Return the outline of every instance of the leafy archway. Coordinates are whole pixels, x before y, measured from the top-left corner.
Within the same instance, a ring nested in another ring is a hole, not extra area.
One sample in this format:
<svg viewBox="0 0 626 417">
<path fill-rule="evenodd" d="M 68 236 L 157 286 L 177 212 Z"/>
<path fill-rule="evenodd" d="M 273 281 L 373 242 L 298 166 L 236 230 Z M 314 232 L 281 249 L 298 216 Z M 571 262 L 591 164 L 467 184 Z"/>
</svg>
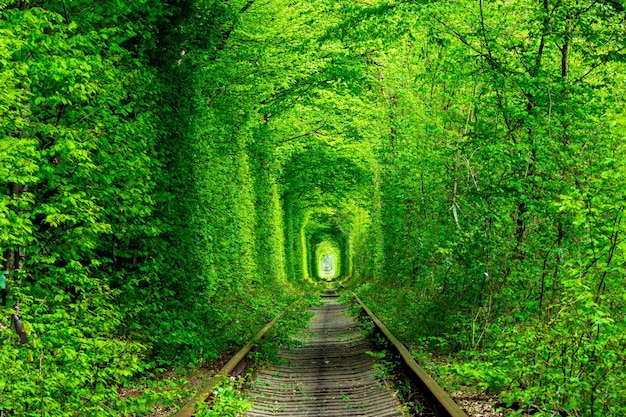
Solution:
<svg viewBox="0 0 626 417">
<path fill-rule="evenodd" d="M 337 276 L 349 276 L 352 272 L 353 244 L 357 231 L 365 231 L 355 227 L 357 218 L 353 215 L 355 210 L 369 211 L 373 206 L 371 195 L 372 173 L 365 154 L 351 152 L 350 147 L 329 147 L 323 143 L 316 146 L 311 145 L 293 154 L 282 169 L 282 197 L 285 220 L 286 252 L 288 276 L 294 281 L 319 276 L 317 247 L 323 242 L 332 245 L 337 255 Z"/>
</svg>

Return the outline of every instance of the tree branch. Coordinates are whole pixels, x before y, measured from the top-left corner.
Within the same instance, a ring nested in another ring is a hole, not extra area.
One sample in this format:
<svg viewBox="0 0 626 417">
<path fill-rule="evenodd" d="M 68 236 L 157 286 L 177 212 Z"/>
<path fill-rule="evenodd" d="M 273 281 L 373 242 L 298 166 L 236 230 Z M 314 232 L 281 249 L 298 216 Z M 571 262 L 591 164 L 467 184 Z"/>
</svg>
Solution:
<svg viewBox="0 0 626 417">
<path fill-rule="evenodd" d="M 277 142 L 277 145 L 289 142 L 303 137 L 310 136 L 317 133 L 326 126 L 326 123 L 324 123 L 315 129 L 305 133 L 286 139 Z"/>
</svg>

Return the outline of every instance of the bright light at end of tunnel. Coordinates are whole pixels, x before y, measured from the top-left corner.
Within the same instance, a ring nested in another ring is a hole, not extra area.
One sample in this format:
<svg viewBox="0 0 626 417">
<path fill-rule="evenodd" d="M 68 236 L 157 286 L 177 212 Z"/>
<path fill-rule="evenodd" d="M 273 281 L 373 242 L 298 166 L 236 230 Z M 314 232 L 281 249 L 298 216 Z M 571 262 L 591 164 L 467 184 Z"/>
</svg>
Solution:
<svg viewBox="0 0 626 417">
<path fill-rule="evenodd" d="M 320 278 L 328 280 L 334 279 L 337 275 L 337 258 L 335 253 L 327 253 L 321 256 L 321 264 L 318 269 Z"/>
<path fill-rule="evenodd" d="M 317 246 L 317 250 L 315 251 L 316 271 L 316 276 L 320 279 L 326 281 L 332 281 L 341 275 L 341 267 L 340 250 L 333 244 L 327 241 L 323 241 Z"/>
</svg>

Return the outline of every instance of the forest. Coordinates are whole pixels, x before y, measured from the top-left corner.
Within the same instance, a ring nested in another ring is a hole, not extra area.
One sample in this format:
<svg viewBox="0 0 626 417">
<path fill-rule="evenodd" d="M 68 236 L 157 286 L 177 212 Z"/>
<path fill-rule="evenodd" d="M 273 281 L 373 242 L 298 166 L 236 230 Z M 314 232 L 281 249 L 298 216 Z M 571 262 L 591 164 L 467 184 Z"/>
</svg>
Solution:
<svg viewBox="0 0 626 417">
<path fill-rule="evenodd" d="M 626 221 L 626 13 L 621 0 L 0 0 L 0 255 L 3 266 L 0 276 L 0 416 L 140 416 L 163 389 L 151 382 L 163 370 L 201 365 L 244 343 L 283 308 L 306 294 L 317 293 L 322 274 L 357 293 L 408 346 L 447 358 L 448 363 L 432 371 L 497 396 L 509 415 L 620 417 L 626 415 Z M 121 390 L 143 385 L 143 396 L 125 397 Z M 332 257 L 336 270 L 329 272 L 323 257 Z M 18 313 L 24 336 L 14 331 Z"/>
</svg>

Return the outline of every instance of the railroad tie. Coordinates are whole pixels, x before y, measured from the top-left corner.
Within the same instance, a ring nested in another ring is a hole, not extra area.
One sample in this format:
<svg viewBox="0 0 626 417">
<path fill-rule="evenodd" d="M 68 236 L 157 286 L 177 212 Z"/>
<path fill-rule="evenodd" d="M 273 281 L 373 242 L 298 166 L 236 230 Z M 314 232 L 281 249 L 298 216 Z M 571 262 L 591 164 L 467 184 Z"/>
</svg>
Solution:
<svg viewBox="0 0 626 417">
<path fill-rule="evenodd" d="M 278 362 L 260 370 L 249 394 L 253 402 L 253 408 L 246 414 L 250 417 L 283 416 L 297 417 L 302 416 L 323 416 L 332 417 L 361 416 L 382 417 L 403 415 L 399 410 L 401 405 L 394 391 L 377 378 L 377 370 L 373 367 L 377 360 L 365 352 L 372 349 L 363 337 L 355 320 L 347 314 L 345 305 L 338 303 L 336 297 L 326 296 L 322 305 L 311 309 L 314 314 L 307 330 L 298 338 L 302 343 L 300 347 L 281 350 L 278 355 Z"/>
</svg>

